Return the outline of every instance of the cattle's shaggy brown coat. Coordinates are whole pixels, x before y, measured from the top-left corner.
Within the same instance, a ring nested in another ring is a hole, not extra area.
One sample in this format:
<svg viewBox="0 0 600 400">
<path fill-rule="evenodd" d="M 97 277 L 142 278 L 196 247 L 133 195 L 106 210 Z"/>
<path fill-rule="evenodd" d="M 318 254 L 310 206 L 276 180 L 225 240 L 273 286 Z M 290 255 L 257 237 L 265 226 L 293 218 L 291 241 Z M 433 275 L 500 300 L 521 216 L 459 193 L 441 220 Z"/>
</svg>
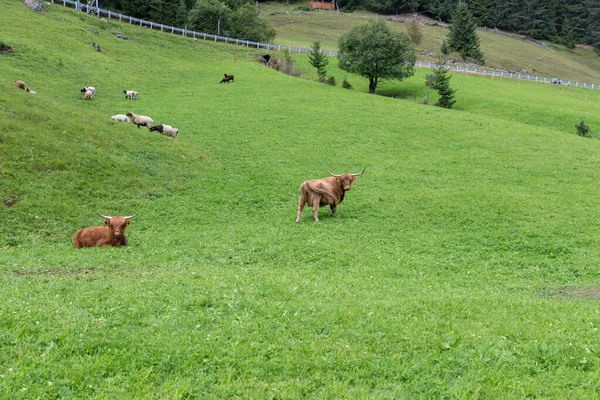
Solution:
<svg viewBox="0 0 600 400">
<path fill-rule="evenodd" d="M 100 226 L 84 228 L 76 232 L 74 239 L 74 248 L 93 247 L 106 247 L 115 246 L 113 247 L 127 246 L 128 242 L 125 234 L 125 230 L 130 223 L 130 219 L 136 216 L 135 215 L 124 217 L 117 216 L 111 217 L 97 214 L 106 219 L 104 222 L 106 226 Z"/>
<path fill-rule="evenodd" d="M 357 177 L 363 173 L 364 169 L 361 173 L 355 174 L 346 173 L 339 175 L 332 174 L 331 172 L 327 171 L 332 177 L 322 179 L 305 181 L 300 188 L 301 195 L 299 201 L 296 223 L 300 221 L 301 214 L 307 202 L 312 208 L 313 216 L 316 222 L 318 222 L 318 211 L 319 207 L 329 205 L 333 215 L 336 211 L 336 208 L 344 199 L 345 192 L 351 189 L 351 185 Z"/>
</svg>

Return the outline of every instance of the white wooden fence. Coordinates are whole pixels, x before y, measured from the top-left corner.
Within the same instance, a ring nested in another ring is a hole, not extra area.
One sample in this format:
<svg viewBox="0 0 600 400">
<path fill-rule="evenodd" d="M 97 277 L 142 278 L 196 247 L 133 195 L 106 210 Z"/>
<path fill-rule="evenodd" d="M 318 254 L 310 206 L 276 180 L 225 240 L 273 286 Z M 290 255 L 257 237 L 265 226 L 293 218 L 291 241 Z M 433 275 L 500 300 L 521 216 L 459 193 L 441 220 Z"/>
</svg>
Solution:
<svg viewBox="0 0 600 400">
<path fill-rule="evenodd" d="M 82 3 L 76 0 L 50 0 L 54 4 L 62 4 L 63 6 L 75 8 L 76 10 L 96 15 L 100 18 L 116 19 L 120 21 L 145 27 L 152 29 L 193 38 L 221 42 L 259 49 L 282 51 L 288 50 L 289 52 L 300 53 L 309 53 L 310 49 L 262 43 L 232 38 L 194 31 L 156 23 L 124 15 L 88 5 L 87 3 Z M 450 70 L 463 73 L 470 73 L 502 78 L 518 79 L 539 82 L 551 83 L 553 78 L 540 77 L 526 74 L 509 73 L 500 71 L 454 66 L 446 66 Z M 571 86 L 593 89 L 600 89 L 600 85 L 566 80 L 562 80 L 560 84 Z M 434 68 L 436 64 L 425 62 L 416 62 L 416 66 L 426 68 Z M 337 56 L 338 52 L 326 51 L 323 53 L 330 56 Z"/>
</svg>

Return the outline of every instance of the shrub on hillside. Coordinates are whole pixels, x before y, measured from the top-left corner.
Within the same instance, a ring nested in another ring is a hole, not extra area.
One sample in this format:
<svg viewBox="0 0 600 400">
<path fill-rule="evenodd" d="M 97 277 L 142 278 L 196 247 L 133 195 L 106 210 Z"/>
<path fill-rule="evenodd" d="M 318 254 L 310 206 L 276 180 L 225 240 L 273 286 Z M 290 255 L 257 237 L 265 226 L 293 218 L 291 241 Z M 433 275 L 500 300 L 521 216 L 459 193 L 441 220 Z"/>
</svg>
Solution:
<svg viewBox="0 0 600 400">
<path fill-rule="evenodd" d="M 582 120 L 581 119 L 579 123 L 575 125 L 576 129 L 576 135 L 581 136 L 581 137 L 592 138 L 592 135 L 589 126 Z"/>
<path fill-rule="evenodd" d="M 353 89 L 352 85 L 348 82 L 346 78 L 345 77 L 342 83 L 342 87 L 348 89 Z"/>
<path fill-rule="evenodd" d="M 336 86 L 336 81 L 334 76 L 330 76 L 325 82 L 329 85 L 334 86 Z"/>
<path fill-rule="evenodd" d="M 13 53 L 13 51 L 12 47 L 8 45 L 1 41 L 0 42 L 0 54 L 6 54 Z"/>
</svg>

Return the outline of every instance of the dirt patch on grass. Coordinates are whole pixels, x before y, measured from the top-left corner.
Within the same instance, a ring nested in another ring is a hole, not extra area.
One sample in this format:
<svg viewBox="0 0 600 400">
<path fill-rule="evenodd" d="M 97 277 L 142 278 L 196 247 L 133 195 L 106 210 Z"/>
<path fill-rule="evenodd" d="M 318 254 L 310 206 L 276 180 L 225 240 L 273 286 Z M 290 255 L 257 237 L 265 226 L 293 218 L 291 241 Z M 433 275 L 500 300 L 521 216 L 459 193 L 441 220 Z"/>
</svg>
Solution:
<svg viewBox="0 0 600 400">
<path fill-rule="evenodd" d="M 550 297 L 566 298 L 581 299 L 596 299 L 600 300 L 600 287 L 582 287 L 578 288 L 564 288 L 555 290 L 549 293 Z"/>
<path fill-rule="evenodd" d="M 19 276 L 42 276 L 46 275 L 51 276 L 83 276 L 87 275 L 98 274 L 102 272 L 97 270 L 81 268 L 60 269 L 54 268 L 52 269 L 28 270 L 14 270 L 13 273 Z"/>
</svg>

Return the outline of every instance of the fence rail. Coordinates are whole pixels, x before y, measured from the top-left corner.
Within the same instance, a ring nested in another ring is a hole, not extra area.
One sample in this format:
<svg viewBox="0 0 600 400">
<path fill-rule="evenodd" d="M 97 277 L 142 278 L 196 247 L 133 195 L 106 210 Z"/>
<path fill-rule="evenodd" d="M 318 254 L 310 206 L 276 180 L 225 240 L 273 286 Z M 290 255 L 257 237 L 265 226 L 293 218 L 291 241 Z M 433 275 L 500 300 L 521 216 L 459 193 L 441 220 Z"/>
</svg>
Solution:
<svg viewBox="0 0 600 400">
<path fill-rule="evenodd" d="M 262 43 L 199 32 L 156 23 L 124 15 L 88 5 L 75 0 L 51 0 L 51 4 L 61 4 L 66 7 L 72 7 L 79 11 L 96 15 L 100 18 L 105 17 L 109 19 L 116 19 L 122 22 L 126 22 L 148 28 L 161 31 L 184 36 L 196 39 L 209 40 L 216 42 L 221 42 L 259 49 L 273 50 L 278 52 L 287 50 L 294 53 L 310 53 L 310 49 L 280 45 Z M 447 66 L 447 69 L 462 73 L 470 73 L 493 77 L 516 79 L 538 82 L 553 83 L 553 78 L 542 77 L 525 74 L 511 73 L 501 71 L 455 66 Z M 593 89 L 600 89 L 600 85 L 566 80 L 562 80 L 560 84 L 571 86 Z M 417 61 L 415 65 L 419 67 L 428 68 L 435 68 L 437 65 L 433 63 Z M 330 56 L 337 56 L 338 52 L 328 51 L 324 51 L 323 53 Z"/>
</svg>

